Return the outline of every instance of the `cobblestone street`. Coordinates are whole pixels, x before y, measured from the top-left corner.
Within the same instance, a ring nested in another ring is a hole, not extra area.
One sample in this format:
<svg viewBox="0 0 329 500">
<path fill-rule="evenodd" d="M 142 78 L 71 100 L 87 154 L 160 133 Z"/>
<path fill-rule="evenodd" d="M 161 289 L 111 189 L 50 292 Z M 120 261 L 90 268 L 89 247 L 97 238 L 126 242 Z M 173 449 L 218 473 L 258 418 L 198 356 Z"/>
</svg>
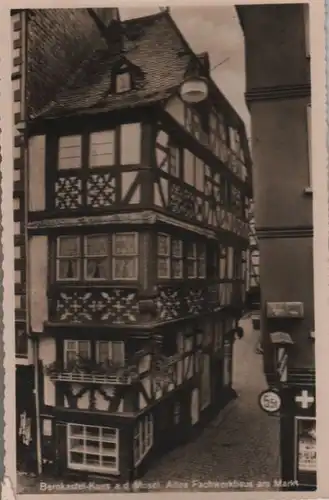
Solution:
<svg viewBox="0 0 329 500">
<path fill-rule="evenodd" d="M 258 394 L 267 387 L 262 370 L 262 356 L 256 354 L 255 349 L 257 342 L 257 332 L 253 332 L 250 319 L 244 319 L 241 323 L 245 331 L 244 338 L 235 342 L 234 367 L 234 387 L 238 394 L 238 398 L 230 403 L 207 427 L 194 441 L 175 449 L 160 460 L 142 479 L 146 482 L 159 481 L 163 484 L 169 481 L 189 482 L 190 484 L 198 482 L 215 481 L 220 482 L 235 481 L 252 483 L 259 490 L 276 489 L 272 480 L 279 479 L 279 422 L 277 418 L 266 415 L 258 406 Z M 234 485 L 230 485 L 230 489 L 235 489 Z"/>
</svg>

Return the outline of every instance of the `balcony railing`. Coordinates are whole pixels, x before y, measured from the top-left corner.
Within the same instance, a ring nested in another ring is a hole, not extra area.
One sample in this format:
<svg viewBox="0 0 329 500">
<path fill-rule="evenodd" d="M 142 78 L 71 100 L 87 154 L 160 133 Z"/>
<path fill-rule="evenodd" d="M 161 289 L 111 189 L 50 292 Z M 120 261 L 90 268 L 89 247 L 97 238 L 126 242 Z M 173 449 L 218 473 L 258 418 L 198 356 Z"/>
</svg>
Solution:
<svg viewBox="0 0 329 500">
<path fill-rule="evenodd" d="M 118 385 L 129 385 L 139 378 L 137 373 L 115 374 L 112 375 L 100 374 L 83 373 L 83 372 L 78 373 L 74 372 L 63 372 L 60 371 L 50 374 L 50 379 L 57 382 L 73 382 L 78 383 Z"/>
</svg>

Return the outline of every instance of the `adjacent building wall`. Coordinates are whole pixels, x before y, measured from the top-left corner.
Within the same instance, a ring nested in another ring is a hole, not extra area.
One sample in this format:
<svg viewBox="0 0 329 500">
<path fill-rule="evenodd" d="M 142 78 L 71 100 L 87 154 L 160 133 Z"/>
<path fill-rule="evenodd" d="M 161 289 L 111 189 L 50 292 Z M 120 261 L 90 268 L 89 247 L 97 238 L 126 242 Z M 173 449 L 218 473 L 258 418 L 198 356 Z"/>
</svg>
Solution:
<svg viewBox="0 0 329 500">
<path fill-rule="evenodd" d="M 295 344 L 290 351 L 290 368 L 301 371 L 314 368 L 314 346 L 310 336 L 313 327 L 313 263 L 312 194 L 310 188 L 310 175 L 307 115 L 311 92 L 310 85 L 310 69 L 304 20 L 304 6 L 300 4 L 284 5 L 257 5 L 237 8 L 244 32 L 245 40 L 247 81 L 246 98 L 251 113 L 254 197 L 255 203 L 255 217 L 260 253 L 260 280 L 262 304 L 261 326 L 265 347 L 269 345 L 269 333 L 276 330 L 288 330 Z M 304 305 L 304 319 L 280 321 L 266 319 L 265 304 L 269 302 L 301 301 Z M 273 357 L 265 355 L 265 370 L 269 376 L 273 370 Z"/>
</svg>

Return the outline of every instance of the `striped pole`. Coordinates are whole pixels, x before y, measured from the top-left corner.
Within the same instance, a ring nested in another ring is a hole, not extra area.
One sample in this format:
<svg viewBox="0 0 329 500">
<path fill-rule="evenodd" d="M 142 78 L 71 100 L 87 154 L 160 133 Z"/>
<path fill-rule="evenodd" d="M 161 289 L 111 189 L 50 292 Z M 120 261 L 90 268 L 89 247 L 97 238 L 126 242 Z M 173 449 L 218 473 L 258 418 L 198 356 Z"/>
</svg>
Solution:
<svg viewBox="0 0 329 500">
<path fill-rule="evenodd" d="M 288 376 L 288 371 L 287 367 L 288 355 L 285 347 L 279 347 L 277 353 L 277 372 L 279 376 L 280 382 L 287 382 Z"/>
</svg>

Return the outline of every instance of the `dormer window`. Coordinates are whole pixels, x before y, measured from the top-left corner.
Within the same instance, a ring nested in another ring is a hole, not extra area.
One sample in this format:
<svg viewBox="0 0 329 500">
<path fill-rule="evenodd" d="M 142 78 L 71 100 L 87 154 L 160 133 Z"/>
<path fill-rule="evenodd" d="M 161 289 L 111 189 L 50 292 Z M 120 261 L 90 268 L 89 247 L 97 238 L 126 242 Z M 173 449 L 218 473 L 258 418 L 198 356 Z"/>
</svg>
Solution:
<svg viewBox="0 0 329 500">
<path fill-rule="evenodd" d="M 131 74 L 127 71 L 119 73 L 115 76 L 115 89 L 116 93 L 123 93 L 128 91 L 131 90 L 132 84 Z"/>
</svg>

